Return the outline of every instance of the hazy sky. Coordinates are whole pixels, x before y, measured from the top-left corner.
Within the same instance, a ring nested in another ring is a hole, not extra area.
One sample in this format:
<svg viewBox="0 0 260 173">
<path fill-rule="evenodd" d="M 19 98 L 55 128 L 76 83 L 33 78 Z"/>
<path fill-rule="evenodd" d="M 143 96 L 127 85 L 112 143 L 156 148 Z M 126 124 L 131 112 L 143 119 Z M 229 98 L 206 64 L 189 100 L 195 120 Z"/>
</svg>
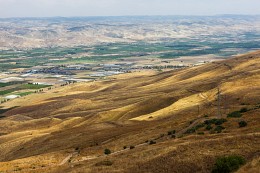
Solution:
<svg viewBox="0 0 260 173">
<path fill-rule="evenodd" d="M 11 17 L 39 17 L 62 16 L 107 16 L 130 15 L 204 15 L 227 14 L 260 14 L 260 0 L 0 0 L 0 18 Z"/>
</svg>

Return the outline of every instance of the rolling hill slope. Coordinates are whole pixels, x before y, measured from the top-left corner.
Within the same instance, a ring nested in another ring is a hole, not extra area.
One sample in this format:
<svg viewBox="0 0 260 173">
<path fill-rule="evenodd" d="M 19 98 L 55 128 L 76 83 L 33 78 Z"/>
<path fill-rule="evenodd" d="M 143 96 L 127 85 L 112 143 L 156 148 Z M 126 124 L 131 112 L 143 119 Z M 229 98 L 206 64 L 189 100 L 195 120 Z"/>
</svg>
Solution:
<svg viewBox="0 0 260 173">
<path fill-rule="evenodd" d="M 144 74 L 126 74 L 117 76 L 112 80 L 75 84 L 52 90 L 42 94 L 33 94 L 1 105 L 1 111 L 11 109 L 1 115 L 0 124 L 0 172 L 11 172 L 15 170 L 19 172 L 150 172 L 210 172 L 217 157 L 223 155 L 238 154 L 246 158 L 248 165 L 241 169 L 254 170 L 259 168 L 259 164 L 253 164 L 260 157 L 260 127 L 259 123 L 260 91 L 260 50 L 252 53 L 239 56 L 223 61 L 213 62 L 205 65 L 173 71 L 150 75 Z M 204 122 L 215 118 L 225 118 L 226 122 L 220 125 L 225 129 L 217 130 L 217 125 L 212 124 L 213 129 L 207 130 Z M 227 118 L 228 114 L 243 109 L 238 118 Z M 103 152 L 106 147 L 114 153 L 109 156 L 104 156 Z M 247 121 L 247 127 L 239 128 L 238 122 Z M 176 135 L 168 135 L 168 131 L 176 130 Z M 157 143 L 153 145 L 149 145 L 150 140 Z M 218 101 L 218 88 L 220 92 L 220 100 Z M 129 150 L 129 146 L 135 146 L 134 149 Z M 109 161 L 109 166 L 103 161 Z M 222 117 L 217 113 L 219 109 Z M 127 150 L 122 148 L 127 145 Z"/>
</svg>

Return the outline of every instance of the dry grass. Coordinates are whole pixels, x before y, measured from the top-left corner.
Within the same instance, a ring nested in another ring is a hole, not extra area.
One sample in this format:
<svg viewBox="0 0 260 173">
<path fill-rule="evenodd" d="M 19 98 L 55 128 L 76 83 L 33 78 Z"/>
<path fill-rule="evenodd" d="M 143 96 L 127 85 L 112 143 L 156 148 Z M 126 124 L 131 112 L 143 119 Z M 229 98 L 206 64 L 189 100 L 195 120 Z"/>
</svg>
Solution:
<svg viewBox="0 0 260 173">
<path fill-rule="evenodd" d="M 248 162 L 241 170 L 242 172 L 248 169 L 254 171 L 259 165 L 257 161 L 260 148 L 260 142 L 259 109 L 253 109 L 260 105 L 260 51 L 228 60 L 220 61 L 197 67 L 155 74 L 149 72 L 145 74 L 136 73 L 117 76 L 112 80 L 75 84 L 52 90 L 42 94 L 33 94 L 4 104 L 4 108 L 18 107 L 5 113 L 5 118 L 0 119 L 0 172 L 11 172 L 15 170 L 19 172 L 128 172 L 210 172 L 217 156 L 232 154 L 239 154 L 245 157 Z M 220 134 L 211 134 L 203 128 L 204 135 L 185 135 L 181 138 L 173 139 L 166 134 L 170 129 L 179 132 L 191 125 L 189 121 L 202 120 L 206 114 L 211 118 L 216 116 L 217 105 L 216 94 L 219 86 L 222 94 L 221 109 L 224 118 L 230 112 L 246 107 L 250 110 L 237 119 L 230 119 L 224 124 L 225 130 Z M 138 146 L 134 149 L 106 157 L 102 156 L 104 149 L 108 148 L 114 151 L 121 151 L 126 146 L 141 144 L 148 140 L 155 140 L 158 144 Z M 70 163 L 59 166 L 60 161 L 76 151 L 80 154 L 73 156 Z M 241 120 L 246 120 L 249 125 L 244 128 L 239 128 L 237 122 Z M 111 165 L 104 165 L 106 159 L 114 163 Z M 78 162 L 86 157 L 93 158 L 86 161 Z"/>
</svg>

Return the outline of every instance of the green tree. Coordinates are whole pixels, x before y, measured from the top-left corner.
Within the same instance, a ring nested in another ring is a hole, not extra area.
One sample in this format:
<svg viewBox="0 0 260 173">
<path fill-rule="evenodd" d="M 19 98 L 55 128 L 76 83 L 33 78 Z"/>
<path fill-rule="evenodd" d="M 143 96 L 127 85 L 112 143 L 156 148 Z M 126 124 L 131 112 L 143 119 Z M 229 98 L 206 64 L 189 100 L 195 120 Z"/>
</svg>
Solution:
<svg viewBox="0 0 260 173">
<path fill-rule="evenodd" d="M 104 154 L 108 155 L 111 154 L 111 150 L 107 149 L 105 149 L 104 152 Z"/>
</svg>

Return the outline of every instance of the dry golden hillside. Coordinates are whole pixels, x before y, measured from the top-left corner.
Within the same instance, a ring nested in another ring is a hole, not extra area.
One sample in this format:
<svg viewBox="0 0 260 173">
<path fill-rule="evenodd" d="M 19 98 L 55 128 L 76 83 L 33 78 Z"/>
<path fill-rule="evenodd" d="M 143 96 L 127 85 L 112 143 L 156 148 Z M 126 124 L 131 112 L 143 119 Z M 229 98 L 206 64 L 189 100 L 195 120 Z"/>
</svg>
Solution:
<svg viewBox="0 0 260 173">
<path fill-rule="evenodd" d="M 205 65 L 156 74 L 138 73 L 119 75 L 112 80 L 73 84 L 62 88 L 58 88 L 44 93 L 31 95 L 8 102 L 1 105 L 0 134 L 0 172 L 78 172 L 127 172 L 132 173 L 144 172 L 211 172 L 216 159 L 221 156 L 232 155 L 239 155 L 245 158 L 247 163 L 238 172 L 255 172 L 260 169 L 259 159 L 260 151 L 260 51 L 224 60 L 210 63 Z M 207 122 L 215 118 L 226 120 L 218 124 L 210 123 L 211 129 L 207 128 Z M 113 152 L 109 156 L 104 155 L 104 149 L 109 149 Z M 226 116 L 232 112 L 240 117 L 234 118 Z M 245 121 L 247 126 L 239 127 L 240 121 Z"/>
</svg>

